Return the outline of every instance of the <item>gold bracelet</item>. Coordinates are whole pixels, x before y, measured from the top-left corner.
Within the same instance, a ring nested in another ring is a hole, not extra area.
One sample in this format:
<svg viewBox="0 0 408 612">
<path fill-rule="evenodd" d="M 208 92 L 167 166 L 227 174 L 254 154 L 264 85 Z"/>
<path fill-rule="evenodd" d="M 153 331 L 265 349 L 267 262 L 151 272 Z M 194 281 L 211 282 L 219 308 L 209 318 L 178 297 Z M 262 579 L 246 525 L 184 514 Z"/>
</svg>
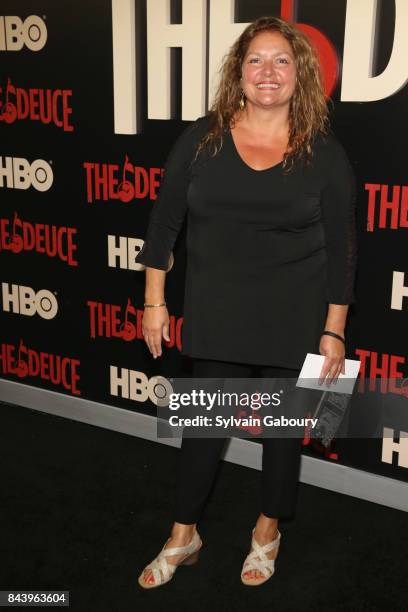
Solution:
<svg viewBox="0 0 408 612">
<path fill-rule="evenodd" d="M 144 303 L 144 307 L 157 307 L 166 306 L 166 302 L 162 302 L 164 303 L 156 304 L 150 304 Z"/>
</svg>

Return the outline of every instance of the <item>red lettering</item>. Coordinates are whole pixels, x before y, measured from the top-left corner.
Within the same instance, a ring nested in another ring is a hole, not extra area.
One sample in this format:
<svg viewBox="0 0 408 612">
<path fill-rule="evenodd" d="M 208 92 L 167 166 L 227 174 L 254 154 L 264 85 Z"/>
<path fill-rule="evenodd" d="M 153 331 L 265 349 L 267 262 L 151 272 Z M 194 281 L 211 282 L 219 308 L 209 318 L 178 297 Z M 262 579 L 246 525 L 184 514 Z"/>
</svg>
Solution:
<svg viewBox="0 0 408 612">
<path fill-rule="evenodd" d="M 119 182 L 117 178 L 115 178 L 115 173 L 119 170 L 119 166 L 117 165 L 108 165 L 108 181 L 109 195 L 109 199 L 118 199 L 117 190 L 116 188 Z"/>
<path fill-rule="evenodd" d="M 55 226 L 51 226 L 51 229 L 49 226 L 45 226 L 45 246 L 46 254 L 50 257 L 55 257 L 57 253 L 57 230 Z"/>
<path fill-rule="evenodd" d="M 369 370 L 369 391 L 375 391 L 377 387 L 377 382 L 380 378 L 381 393 L 386 393 L 388 392 L 400 394 L 406 394 L 408 390 L 407 388 L 396 386 L 396 379 L 404 378 L 404 373 L 398 370 L 398 364 L 405 364 L 405 358 L 401 356 L 382 354 L 379 361 L 379 356 L 377 352 L 360 349 L 356 349 L 355 353 L 359 356 L 361 363 L 359 375 L 360 380 L 358 388 L 359 392 L 364 392 L 365 385 L 364 384 Z"/>
<path fill-rule="evenodd" d="M 64 227 L 60 227 L 58 231 L 57 235 L 58 253 L 61 260 L 66 261 L 67 261 L 68 257 L 64 254 L 63 244 L 62 242 L 64 233 L 65 235 L 67 231 L 68 230 Z"/>
<path fill-rule="evenodd" d="M 17 88 L 16 93 L 16 97 L 17 115 L 18 119 L 24 119 L 28 117 L 29 111 L 29 99 L 27 93 L 22 88 Z"/>
<path fill-rule="evenodd" d="M 368 201 L 367 227 L 367 231 L 374 231 L 374 217 L 376 197 L 377 192 L 380 190 L 381 186 L 382 185 L 376 184 L 365 183 L 365 189 L 369 192 Z"/>
<path fill-rule="evenodd" d="M 55 90 L 52 95 L 52 111 L 54 122 L 57 127 L 63 127 L 63 121 L 59 120 L 58 115 L 58 99 L 62 94 L 61 90 Z"/>
<path fill-rule="evenodd" d="M 162 172 L 162 168 L 150 168 L 149 172 L 150 182 L 150 199 L 152 200 L 156 200 L 157 198 L 157 193 L 158 189 L 160 186 L 160 180 L 156 180 L 156 176 L 160 176 L 161 177 Z"/>
<path fill-rule="evenodd" d="M 41 119 L 40 118 L 38 112 L 36 112 L 39 106 L 39 103 L 37 98 L 38 94 L 38 89 L 30 89 L 29 92 L 29 97 L 30 115 L 30 119 L 37 120 Z"/>
<path fill-rule="evenodd" d="M 86 171 L 86 182 L 87 196 L 87 200 L 88 204 L 93 202 L 92 175 L 92 169 L 94 168 L 94 164 L 89 162 L 84 162 L 83 165 Z"/>
<path fill-rule="evenodd" d="M 49 379 L 49 372 L 48 374 L 49 367 L 49 363 L 47 358 L 47 354 L 41 351 L 40 356 L 40 377 L 45 380 Z"/>
<path fill-rule="evenodd" d="M 63 119 L 64 131 L 72 132 L 74 130 L 73 126 L 69 124 L 69 117 L 72 113 L 72 107 L 68 103 L 68 99 L 72 94 L 72 90 L 63 90 L 62 96 L 63 98 L 62 102 L 63 112 Z"/>
<path fill-rule="evenodd" d="M 9 244 L 10 234 L 8 231 L 9 224 L 9 220 L 7 219 L 0 219 L 0 249 L 2 250 L 6 250 L 9 248 Z"/>
<path fill-rule="evenodd" d="M 36 376 L 39 374 L 40 370 L 40 361 L 39 357 L 35 351 L 29 348 L 28 353 L 28 369 L 30 376 Z"/>
<path fill-rule="evenodd" d="M 381 185 L 380 211 L 379 228 L 386 228 L 386 220 L 387 210 L 391 209 L 391 222 L 390 229 L 398 229 L 398 214 L 400 194 L 400 186 L 397 185 L 393 186 L 393 190 L 392 200 L 388 201 L 388 185 Z"/>
<path fill-rule="evenodd" d="M 10 362 L 10 358 L 8 354 L 8 350 L 7 350 L 9 345 L 2 343 L 1 345 L 0 358 L 1 370 L 4 374 L 8 372 L 8 363 Z M 13 346 L 13 350 L 14 352 L 14 348 Z"/>
<path fill-rule="evenodd" d="M 66 357 L 62 359 L 61 366 L 61 381 L 64 387 L 68 390 L 70 390 L 71 386 L 69 382 L 68 381 L 67 372 L 67 368 L 70 364 L 70 359 Z"/>
<path fill-rule="evenodd" d="M 91 338 L 95 338 L 96 336 L 95 329 L 96 331 L 96 316 L 95 318 L 96 313 L 97 303 L 92 301 L 88 300 L 87 305 L 90 309 L 90 332 Z"/>
<path fill-rule="evenodd" d="M 149 176 L 145 168 L 137 166 L 139 167 L 135 167 L 135 197 L 139 199 L 145 198 L 149 191 Z"/>
<path fill-rule="evenodd" d="M 39 101 L 40 117 L 40 121 L 45 124 L 51 123 L 52 119 L 52 111 L 50 95 L 50 90 L 46 90 L 46 102 L 44 96 L 44 90 L 39 90 Z"/>
<path fill-rule="evenodd" d="M 375 377 L 380 376 L 381 380 L 381 392 L 385 394 L 387 386 L 386 381 L 388 376 L 389 368 L 389 354 L 383 354 L 381 360 L 381 365 L 379 366 L 377 365 L 378 353 L 373 351 L 371 354 L 370 367 L 370 390 L 376 390 Z"/>
<path fill-rule="evenodd" d="M 406 387 L 396 387 L 396 378 L 403 378 L 404 374 L 397 369 L 397 364 L 405 364 L 405 357 L 399 356 L 391 355 L 390 363 L 389 384 L 389 390 L 391 393 L 402 394 L 407 394 L 408 388 Z"/>
<path fill-rule="evenodd" d="M 77 367 L 79 367 L 80 363 L 80 361 L 72 358 L 71 363 L 71 390 L 72 394 L 77 395 L 81 395 L 81 393 L 77 385 L 80 379 L 80 375 L 77 371 Z"/>
<path fill-rule="evenodd" d="M 22 226 L 23 234 L 23 238 L 24 250 L 33 250 L 35 246 L 35 231 L 33 227 L 30 223 L 26 222 L 23 222 L 23 228 Z"/>
<path fill-rule="evenodd" d="M 180 317 L 177 322 L 176 329 L 176 342 L 178 350 L 181 351 L 182 349 L 182 337 L 181 333 L 183 324 L 183 317 Z"/>
<path fill-rule="evenodd" d="M 41 244 L 45 241 L 44 228 L 44 224 L 36 224 L 35 230 L 36 242 L 36 252 L 43 253 L 45 252 L 45 248 L 46 247 Z"/>
<path fill-rule="evenodd" d="M 20 377 L 28 375 L 34 377 L 39 375 L 42 380 L 49 380 L 55 385 L 61 384 L 68 390 L 77 395 L 81 394 L 77 384 L 80 378 L 77 368 L 80 364 L 79 360 L 69 358 L 37 351 L 33 349 L 28 349 L 23 345 L 21 340 L 20 345 L 18 365 L 15 369 L 14 365 L 15 361 L 14 354 L 17 348 L 13 345 L 3 343 L 0 346 L 0 366 L 3 373 L 12 373 Z M 24 359 L 21 359 L 20 352 L 28 356 Z"/>
<path fill-rule="evenodd" d="M 60 384 L 61 380 L 61 358 L 53 359 L 51 354 L 50 357 L 50 364 L 49 362 L 50 368 L 50 379 L 52 383 L 56 385 Z"/>
<path fill-rule="evenodd" d="M 121 314 L 121 307 L 116 305 L 112 305 L 111 308 L 111 323 L 112 335 L 115 337 L 121 337 L 121 332 L 119 328 L 120 328 L 121 322 L 120 316 L 116 316 Z"/>
<path fill-rule="evenodd" d="M 77 246 L 74 242 L 74 237 L 77 233 L 77 228 L 67 228 L 67 261 L 70 266 L 78 266 L 78 261 L 74 259 L 73 253 L 77 250 Z"/>
<path fill-rule="evenodd" d="M 95 185 L 95 200 L 101 199 L 101 194 L 100 189 L 101 185 L 103 189 L 103 199 L 106 200 L 108 199 L 108 177 L 107 175 L 108 171 L 107 164 L 94 164 L 95 179 L 94 177 Z M 102 174 L 100 174 L 100 170 L 102 170 Z"/>
<path fill-rule="evenodd" d="M 408 186 L 403 186 L 402 189 L 401 203 L 400 212 L 400 227 L 408 227 Z"/>
<path fill-rule="evenodd" d="M 137 338 L 139 339 L 143 339 L 142 322 L 144 312 L 141 308 L 137 310 L 136 318 L 136 322 Z"/>
<path fill-rule="evenodd" d="M 7 359 L 8 369 L 9 371 L 14 373 L 15 369 L 14 365 L 15 363 L 15 356 L 14 358 L 15 349 L 14 345 L 7 345 Z M 7 365 L 6 367 L 6 373 L 7 371 Z"/>
<path fill-rule="evenodd" d="M 98 303 L 98 336 L 105 336 L 109 338 L 111 335 L 110 312 L 110 306 Z M 103 326 L 104 322 L 106 325 L 106 331 L 104 335 Z"/>
</svg>

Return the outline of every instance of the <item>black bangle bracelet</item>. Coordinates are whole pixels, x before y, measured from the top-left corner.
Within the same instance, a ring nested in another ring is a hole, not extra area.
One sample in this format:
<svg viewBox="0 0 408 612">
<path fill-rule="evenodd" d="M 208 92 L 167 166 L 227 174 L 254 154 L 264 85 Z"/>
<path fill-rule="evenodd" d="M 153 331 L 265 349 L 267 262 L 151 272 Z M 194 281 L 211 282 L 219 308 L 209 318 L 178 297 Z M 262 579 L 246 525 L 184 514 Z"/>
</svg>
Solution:
<svg viewBox="0 0 408 612">
<path fill-rule="evenodd" d="M 345 339 L 339 335 L 333 332 L 324 330 L 326 331 L 322 332 L 322 335 L 327 335 L 331 336 L 340 340 L 345 344 Z"/>
</svg>

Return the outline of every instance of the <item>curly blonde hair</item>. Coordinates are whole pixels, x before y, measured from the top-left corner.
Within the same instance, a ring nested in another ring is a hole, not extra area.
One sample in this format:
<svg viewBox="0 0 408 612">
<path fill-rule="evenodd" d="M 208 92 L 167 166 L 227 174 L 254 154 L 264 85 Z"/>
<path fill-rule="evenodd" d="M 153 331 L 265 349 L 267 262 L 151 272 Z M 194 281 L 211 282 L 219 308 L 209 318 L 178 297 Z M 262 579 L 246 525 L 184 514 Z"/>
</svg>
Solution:
<svg viewBox="0 0 408 612">
<path fill-rule="evenodd" d="M 283 159 L 283 168 L 288 172 L 293 166 L 294 160 L 305 156 L 307 163 L 312 159 L 312 141 L 318 133 L 326 134 L 329 128 L 328 109 L 324 93 L 319 61 L 314 50 L 307 37 L 293 25 L 282 19 L 275 17 L 262 17 L 247 26 L 225 56 L 219 73 L 220 77 L 218 88 L 210 112 L 211 117 L 209 130 L 199 143 L 196 152 L 196 158 L 204 147 L 208 146 L 211 155 L 215 156 L 222 147 L 223 135 L 229 128 L 234 126 L 235 117 L 240 109 L 239 103 L 242 89 L 240 83 L 243 61 L 251 42 L 257 34 L 265 31 L 280 32 L 290 44 L 294 54 L 296 71 L 296 87 L 290 102 L 289 117 L 289 135 L 288 146 Z"/>
</svg>

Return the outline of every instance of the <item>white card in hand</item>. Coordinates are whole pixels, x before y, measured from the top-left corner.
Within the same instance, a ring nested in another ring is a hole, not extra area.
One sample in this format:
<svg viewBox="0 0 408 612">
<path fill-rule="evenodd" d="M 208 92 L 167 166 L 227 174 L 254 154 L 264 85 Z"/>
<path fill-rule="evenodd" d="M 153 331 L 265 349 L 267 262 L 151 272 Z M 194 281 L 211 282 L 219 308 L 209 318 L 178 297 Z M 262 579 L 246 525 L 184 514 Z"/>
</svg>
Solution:
<svg viewBox="0 0 408 612">
<path fill-rule="evenodd" d="M 348 394 L 352 394 L 353 390 L 360 368 L 360 360 L 345 359 L 345 374 L 340 373 L 336 383 L 327 384 L 326 380 L 319 386 L 319 380 L 320 374 L 325 358 L 323 355 L 308 353 L 307 354 L 297 381 L 296 386 L 324 391 L 328 391 Z"/>
</svg>

